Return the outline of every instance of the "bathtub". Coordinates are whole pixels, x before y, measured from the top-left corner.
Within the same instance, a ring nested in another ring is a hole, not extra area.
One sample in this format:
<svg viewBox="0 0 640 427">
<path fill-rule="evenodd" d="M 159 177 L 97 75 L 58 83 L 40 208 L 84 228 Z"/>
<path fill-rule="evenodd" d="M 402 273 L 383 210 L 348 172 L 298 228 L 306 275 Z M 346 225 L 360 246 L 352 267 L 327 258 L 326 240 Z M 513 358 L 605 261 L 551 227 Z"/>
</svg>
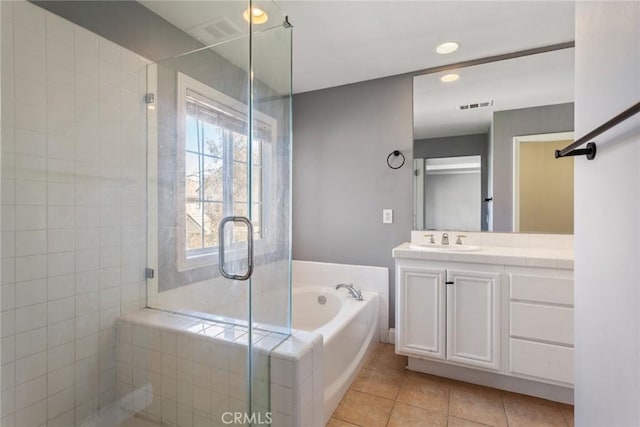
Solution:
<svg viewBox="0 0 640 427">
<path fill-rule="evenodd" d="M 357 301 L 344 289 L 336 290 L 330 287 L 302 286 L 293 286 L 292 328 L 320 333 L 323 338 L 324 386 L 324 422 L 328 421 L 346 391 L 378 340 L 378 294 L 363 292 L 364 301 Z"/>
</svg>

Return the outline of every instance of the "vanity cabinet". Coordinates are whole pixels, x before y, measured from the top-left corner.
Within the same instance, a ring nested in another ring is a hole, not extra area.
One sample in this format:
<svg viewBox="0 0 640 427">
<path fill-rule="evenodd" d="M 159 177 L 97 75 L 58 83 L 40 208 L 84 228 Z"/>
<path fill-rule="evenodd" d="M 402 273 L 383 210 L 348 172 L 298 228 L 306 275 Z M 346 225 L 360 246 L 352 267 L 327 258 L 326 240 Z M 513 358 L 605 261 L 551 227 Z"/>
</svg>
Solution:
<svg viewBox="0 0 640 427">
<path fill-rule="evenodd" d="M 469 269 L 458 266 L 448 269 L 446 265 L 439 266 L 412 261 L 404 261 L 397 264 L 396 328 L 397 332 L 396 349 L 398 353 L 413 356 L 444 360 L 456 363 L 495 370 L 500 369 L 500 306 L 501 272 L 496 268 L 488 266 L 475 266 Z"/>
<path fill-rule="evenodd" d="M 425 362 L 421 364 L 414 362 L 412 366 L 423 366 L 430 373 L 451 375 L 450 369 L 471 368 L 484 370 L 486 375 L 500 375 L 522 380 L 569 388 L 573 386 L 573 271 L 566 269 L 542 268 L 460 262 L 396 258 L 396 352 Z M 500 386 L 502 380 L 494 382 L 487 380 L 488 385 Z M 521 392 L 536 393 L 525 387 Z M 461 373 L 459 379 L 471 378 Z M 438 366 L 443 366 L 442 371 L 438 371 Z"/>
</svg>

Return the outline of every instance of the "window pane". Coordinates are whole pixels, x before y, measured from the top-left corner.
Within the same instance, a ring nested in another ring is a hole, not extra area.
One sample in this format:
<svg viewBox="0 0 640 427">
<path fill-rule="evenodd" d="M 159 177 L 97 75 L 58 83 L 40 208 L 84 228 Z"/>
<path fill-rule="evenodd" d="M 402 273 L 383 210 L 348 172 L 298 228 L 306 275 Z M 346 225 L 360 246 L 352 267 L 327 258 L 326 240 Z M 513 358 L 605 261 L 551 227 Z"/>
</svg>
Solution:
<svg viewBox="0 0 640 427">
<path fill-rule="evenodd" d="M 254 203 L 252 209 L 252 218 L 251 220 L 253 225 L 254 231 L 254 238 L 257 239 L 262 236 L 262 203 Z"/>
<path fill-rule="evenodd" d="M 208 201 L 223 201 L 223 187 L 224 183 L 223 170 L 223 161 L 220 159 L 203 156 L 204 160 L 204 199 Z"/>
<path fill-rule="evenodd" d="M 186 135 L 185 136 L 186 140 L 185 144 L 186 150 L 190 151 L 199 152 L 198 141 L 198 130 L 197 128 L 198 124 L 197 120 L 194 116 L 188 115 L 186 118 L 186 128 L 185 126 Z"/>
<path fill-rule="evenodd" d="M 233 230 L 233 242 L 243 242 L 247 240 L 247 230 L 245 225 L 236 223 Z M 236 216 L 242 216 L 247 217 L 247 203 L 234 203 L 233 208 L 233 214 Z"/>
<path fill-rule="evenodd" d="M 233 132 L 233 159 L 236 161 L 247 162 L 247 139 L 246 135 L 241 134 Z"/>
<path fill-rule="evenodd" d="M 246 202 L 248 193 L 247 192 L 247 166 L 245 163 L 233 162 L 233 202 Z"/>
<path fill-rule="evenodd" d="M 203 153 L 209 155 L 222 158 L 223 154 L 223 134 L 224 130 L 220 127 L 209 123 L 203 122 L 203 141 L 204 139 Z"/>
<path fill-rule="evenodd" d="M 200 189 L 200 167 L 199 156 L 195 154 L 186 153 L 185 158 L 185 194 L 187 202 L 193 202 L 200 199 L 199 193 Z"/>
<path fill-rule="evenodd" d="M 222 203 L 204 203 L 204 243 L 205 247 L 217 247 L 219 239 L 219 224 L 223 216 Z"/>
<path fill-rule="evenodd" d="M 258 167 L 254 166 L 252 169 L 252 202 L 262 202 L 262 167 Z"/>
<path fill-rule="evenodd" d="M 236 216 L 247 216 L 247 204 L 245 203 L 234 203 L 233 206 L 233 215 Z"/>
<path fill-rule="evenodd" d="M 252 161 L 254 165 L 262 165 L 262 157 L 263 141 L 257 138 L 255 138 L 252 147 Z"/>
<path fill-rule="evenodd" d="M 202 205 L 199 203 L 186 203 L 186 222 L 185 226 L 186 234 L 186 250 L 201 249 L 202 247 Z"/>
</svg>

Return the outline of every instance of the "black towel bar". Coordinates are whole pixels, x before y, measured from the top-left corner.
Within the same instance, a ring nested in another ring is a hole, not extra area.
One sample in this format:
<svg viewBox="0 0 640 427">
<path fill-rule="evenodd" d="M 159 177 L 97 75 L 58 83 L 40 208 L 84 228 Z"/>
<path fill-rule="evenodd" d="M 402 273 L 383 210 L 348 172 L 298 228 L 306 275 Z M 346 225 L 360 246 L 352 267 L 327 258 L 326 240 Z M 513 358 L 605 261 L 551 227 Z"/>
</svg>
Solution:
<svg viewBox="0 0 640 427">
<path fill-rule="evenodd" d="M 629 118 L 640 112 L 640 101 L 613 118 L 587 134 L 561 150 L 555 150 L 555 158 L 558 158 L 581 155 L 586 155 L 588 160 L 594 160 L 596 153 L 596 144 L 591 140 Z M 586 148 L 580 149 L 577 148 L 586 143 Z"/>
</svg>

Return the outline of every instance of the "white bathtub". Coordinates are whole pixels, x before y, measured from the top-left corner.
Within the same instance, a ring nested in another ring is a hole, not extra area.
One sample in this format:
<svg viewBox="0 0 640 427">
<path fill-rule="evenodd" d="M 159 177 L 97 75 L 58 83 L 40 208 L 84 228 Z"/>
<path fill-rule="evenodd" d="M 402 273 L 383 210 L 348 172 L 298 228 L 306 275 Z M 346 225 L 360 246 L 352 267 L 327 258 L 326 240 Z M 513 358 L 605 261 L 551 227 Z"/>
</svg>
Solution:
<svg viewBox="0 0 640 427">
<path fill-rule="evenodd" d="M 320 333 L 323 337 L 324 375 L 324 405 L 325 423 L 327 422 L 344 394 L 378 340 L 378 295 L 374 293 L 363 293 L 364 301 L 357 301 L 344 289 L 336 290 L 330 287 L 293 286 L 292 328 Z M 322 296 L 327 299 L 323 305 L 317 299 Z"/>
</svg>

